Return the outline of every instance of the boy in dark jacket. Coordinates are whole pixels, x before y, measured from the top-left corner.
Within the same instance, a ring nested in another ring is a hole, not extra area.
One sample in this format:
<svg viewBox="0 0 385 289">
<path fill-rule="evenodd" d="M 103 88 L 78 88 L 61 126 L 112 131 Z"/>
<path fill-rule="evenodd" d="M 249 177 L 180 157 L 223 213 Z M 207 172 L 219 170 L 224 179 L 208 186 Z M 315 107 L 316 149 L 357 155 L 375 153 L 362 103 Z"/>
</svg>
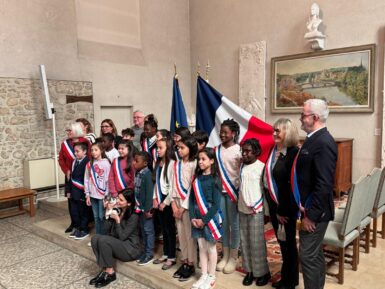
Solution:
<svg viewBox="0 0 385 289">
<path fill-rule="evenodd" d="M 142 151 L 135 154 L 133 165 L 136 171 L 135 178 L 135 191 L 136 211 L 139 215 L 139 219 L 144 243 L 144 252 L 138 260 L 138 265 L 142 266 L 150 263 L 153 259 L 153 255 L 155 236 L 153 220 L 153 211 L 152 207 L 153 201 L 153 189 L 152 174 L 149 168 L 148 169 L 149 156 L 147 152 Z"/>
<path fill-rule="evenodd" d="M 84 179 L 86 164 L 90 161 L 87 155 L 88 147 L 86 143 L 78 143 L 74 145 L 74 153 L 76 158 L 73 162 L 71 170 L 71 178 L 68 183 L 70 194 L 70 200 L 71 204 L 70 209 L 70 213 L 74 226 L 73 232 L 68 236 L 77 240 L 81 240 L 89 235 L 88 222 L 88 211 L 87 206 L 85 201 L 84 186 Z"/>
</svg>

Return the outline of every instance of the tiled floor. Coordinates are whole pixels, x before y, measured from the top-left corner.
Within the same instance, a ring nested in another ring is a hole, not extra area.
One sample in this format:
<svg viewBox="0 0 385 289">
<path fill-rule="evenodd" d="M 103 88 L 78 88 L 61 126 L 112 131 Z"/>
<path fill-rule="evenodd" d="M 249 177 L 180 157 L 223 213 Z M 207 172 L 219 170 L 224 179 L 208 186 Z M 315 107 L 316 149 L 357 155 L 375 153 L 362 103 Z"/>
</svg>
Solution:
<svg viewBox="0 0 385 289">
<path fill-rule="evenodd" d="M 95 288 L 88 285 L 89 280 L 99 271 L 94 261 L 85 258 L 33 234 L 32 224 L 59 216 L 51 212 L 39 208 L 36 217 L 30 218 L 27 214 L 5 219 L 0 219 L 0 289 L 8 289 L 12 288 L 23 289 L 58 288 Z M 345 265 L 345 285 L 339 285 L 334 278 L 327 277 L 325 289 L 381 289 L 385 288 L 385 276 L 383 272 L 385 267 L 385 240 L 379 238 L 377 248 L 371 248 L 371 254 L 361 253 L 358 271 L 352 271 L 350 265 Z M 147 287 L 123 275 L 118 273 L 118 279 L 107 287 L 112 289 L 127 288 L 147 288 Z M 242 288 L 239 276 L 221 274 L 218 278 L 222 280 L 218 284 L 217 289 L 225 288 L 222 284 L 226 284 L 226 288 Z M 300 276 L 300 285 L 296 288 L 303 289 L 302 276 Z M 248 288 L 256 288 L 255 285 Z M 150 272 L 151 268 L 146 268 Z M 269 288 L 269 284 L 264 287 Z"/>
<path fill-rule="evenodd" d="M 55 244 L 45 240 L 31 233 L 31 227 L 33 223 L 45 220 L 56 216 L 48 211 L 38 209 L 36 217 L 30 218 L 27 214 L 5 219 L 0 219 L 0 289 L 15 289 L 66 288 L 64 289 L 96 288 L 88 285 L 89 280 L 98 272 L 98 268 L 95 263 L 85 258 L 75 254 Z M 107 287 L 112 289 L 131 288 L 145 289 L 147 287 L 118 273 L 118 280 Z"/>
</svg>

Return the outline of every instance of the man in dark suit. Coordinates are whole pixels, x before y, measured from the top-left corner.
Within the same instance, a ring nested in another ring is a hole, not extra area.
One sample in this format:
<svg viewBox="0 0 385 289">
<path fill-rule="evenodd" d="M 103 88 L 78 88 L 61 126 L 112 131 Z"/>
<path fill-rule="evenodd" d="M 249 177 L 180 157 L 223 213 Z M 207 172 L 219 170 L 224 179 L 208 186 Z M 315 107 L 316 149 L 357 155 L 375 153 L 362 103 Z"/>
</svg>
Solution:
<svg viewBox="0 0 385 289">
<path fill-rule="evenodd" d="M 298 188 L 300 194 L 302 217 L 301 229 L 299 233 L 300 239 L 299 253 L 302 266 L 305 289 L 320 289 L 324 288 L 325 278 L 325 261 L 323 253 L 322 243 L 329 221 L 334 219 L 334 210 L 333 195 L 334 179 L 337 157 L 337 148 L 334 140 L 326 128 L 326 122 L 329 112 L 326 102 L 319 99 L 310 99 L 304 103 L 303 110 L 301 114 L 301 129 L 307 133 L 306 139 L 300 151 L 296 166 Z"/>
</svg>

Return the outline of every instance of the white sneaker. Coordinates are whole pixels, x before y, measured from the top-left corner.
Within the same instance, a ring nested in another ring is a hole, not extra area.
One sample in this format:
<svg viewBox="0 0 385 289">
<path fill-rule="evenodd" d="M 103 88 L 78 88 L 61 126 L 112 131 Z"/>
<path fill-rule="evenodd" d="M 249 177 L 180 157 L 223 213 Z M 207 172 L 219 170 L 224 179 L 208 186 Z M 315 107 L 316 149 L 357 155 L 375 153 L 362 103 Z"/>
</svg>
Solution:
<svg viewBox="0 0 385 289">
<path fill-rule="evenodd" d="M 201 288 L 201 286 L 205 283 L 206 279 L 208 276 L 208 274 L 202 274 L 199 280 L 192 285 L 191 289 L 197 289 Z"/>
<path fill-rule="evenodd" d="M 203 284 L 198 288 L 200 289 L 211 289 L 215 287 L 216 279 L 215 275 L 208 275 L 205 280 Z"/>
</svg>

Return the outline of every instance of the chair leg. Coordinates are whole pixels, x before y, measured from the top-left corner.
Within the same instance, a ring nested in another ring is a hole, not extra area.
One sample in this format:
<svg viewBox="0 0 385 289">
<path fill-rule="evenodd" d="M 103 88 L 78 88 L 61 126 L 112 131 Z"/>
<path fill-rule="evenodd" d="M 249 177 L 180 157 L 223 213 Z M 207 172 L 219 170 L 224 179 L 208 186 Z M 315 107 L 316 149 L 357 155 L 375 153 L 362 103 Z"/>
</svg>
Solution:
<svg viewBox="0 0 385 289">
<path fill-rule="evenodd" d="M 373 238 L 372 243 L 374 248 L 376 248 L 377 242 L 377 232 L 378 218 L 374 218 L 373 221 Z"/>
<path fill-rule="evenodd" d="M 383 214 L 382 215 L 382 229 L 381 236 L 382 234 L 382 239 L 385 239 L 385 213 Z"/>
<path fill-rule="evenodd" d="M 345 248 L 339 248 L 339 269 L 337 279 L 339 284 L 343 284 L 344 282 L 344 261 L 345 255 L 344 257 L 345 252 Z"/>
<path fill-rule="evenodd" d="M 370 251 L 370 224 L 368 224 L 365 229 L 365 253 L 369 253 Z"/>
<path fill-rule="evenodd" d="M 353 242 L 353 254 L 352 263 L 353 271 L 357 271 L 358 264 L 359 248 L 359 238 L 356 238 Z"/>
</svg>

